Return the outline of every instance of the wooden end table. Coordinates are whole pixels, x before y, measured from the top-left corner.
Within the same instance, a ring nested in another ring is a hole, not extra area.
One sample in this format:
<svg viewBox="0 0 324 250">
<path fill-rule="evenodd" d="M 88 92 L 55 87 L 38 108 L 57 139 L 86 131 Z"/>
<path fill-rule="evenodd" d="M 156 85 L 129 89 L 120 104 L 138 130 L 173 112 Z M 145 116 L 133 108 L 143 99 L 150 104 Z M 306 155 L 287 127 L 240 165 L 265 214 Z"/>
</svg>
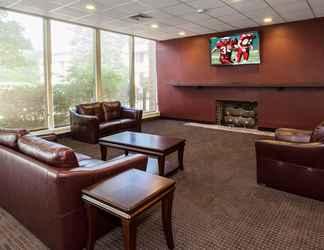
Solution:
<svg viewBox="0 0 324 250">
<path fill-rule="evenodd" d="M 101 209 L 111 214 L 120 218 L 122 222 L 125 250 L 136 250 L 136 225 L 135 220 L 137 216 L 158 202 L 162 201 L 162 219 L 163 227 L 167 243 L 169 249 L 174 249 L 174 244 L 172 230 L 172 208 L 173 196 L 175 188 L 175 181 L 167 178 L 154 175 L 135 169 L 131 169 L 92 186 L 82 190 L 82 198 L 85 203 L 88 218 L 89 226 L 87 246 L 87 250 L 93 250 L 95 241 L 96 229 L 96 219 L 97 209 Z"/>
<path fill-rule="evenodd" d="M 99 143 L 101 151 L 102 160 L 106 160 L 107 156 L 107 147 L 109 147 L 124 150 L 126 155 L 130 152 L 140 153 L 155 157 L 158 159 L 159 176 L 164 176 L 167 174 L 165 170 L 165 157 L 170 154 L 174 152 L 178 151 L 178 160 L 179 164 L 178 167 L 182 170 L 184 169 L 183 162 L 184 149 L 186 140 L 172 137 L 155 135 L 143 133 L 126 131 L 127 132 L 118 133 L 110 136 L 104 137 L 99 139 Z M 172 169 L 173 172 L 176 169 Z"/>
</svg>

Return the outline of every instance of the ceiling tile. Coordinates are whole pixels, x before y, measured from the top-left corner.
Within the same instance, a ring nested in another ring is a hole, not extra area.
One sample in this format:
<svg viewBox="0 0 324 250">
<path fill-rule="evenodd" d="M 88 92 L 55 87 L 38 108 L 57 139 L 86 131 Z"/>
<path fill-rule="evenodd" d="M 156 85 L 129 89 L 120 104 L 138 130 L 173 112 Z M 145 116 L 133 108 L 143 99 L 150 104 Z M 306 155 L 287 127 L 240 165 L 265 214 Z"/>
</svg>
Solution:
<svg viewBox="0 0 324 250">
<path fill-rule="evenodd" d="M 214 16 L 215 17 L 219 17 L 229 15 L 236 15 L 240 13 L 238 12 L 232 8 L 228 6 L 224 6 L 222 7 L 216 8 L 208 11 L 208 15 Z"/>
<path fill-rule="evenodd" d="M 289 12 L 281 13 L 281 14 L 286 21 L 295 21 L 309 19 L 313 18 L 313 13 L 309 10 L 302 10 L 304 11 Z"/>
<path fill-rule="evenodd" d="M 162 10 L 170 14 L 178 16 L 182 16 L 196 13 L 196 10 L 193 8 L 185 4 L 177 4 L 177 5 L 166 8 L 163 8 Z"/>
<path fill-rule="evenodd" d="M 212 31 L 209 29 L 193 23 L 187 23 L 185 24 L 184 24 L 177 26 L 178 28 L 183 29 L 187 31 L 190 31 L 196 33 L 202 33 Z"/>
<path fill-rule="evenodd" d="M 152 7 L 147 6 L 142 4 L 138 2 L 131 2 L 119 6 L 112 9 L 110 10 L 115 11 L 119 11 L 125 13 L 126 15 L 130 15 L 142 13 L 148 12 L 152 10 Z"/>
<path fill-rule="evenodd" d="M 170 6 L 179 4 L 179 1 L 177 0 L 159 0 L 161 1 L 153 0 L 140 0 L 138 1 L 144 4 L 148 5 L 154 8 L 161 8 Z"/>
<path fill-rule="evenodd" d="M 55 13 L 56 13 L 72 17 L 73 18 L 80 18 L 84 16 L 89 15 L 89 14 L 90 13 L 85 10 L 78 9 L 74 8 L 67 7 L 65 8 L 60 8 L 52 12 Z"/>
<path fill-rule="evenodd" d="M 268 7 L 267 3 L 263 0 L 245 0 L 237 1 L 227 0 L 226 2 L 232 7 L 242 12 L 256 10 L 256 9 L 260 9 Z"/>
<path fill-rule="evenodd" d="M 183 16 L 182 18 L 183 18 L 189 21 L 194 22 L 202 20 L 205 20 L 211 18 L 207 15 L 205 14 L 201 14 L 195 13 L 197 14 L 192 14 Z"/>
<path fill-rule="evenodd" d="M 7 6 L 11 7 L 10 6 L 15 4 L 19 2 L 19 0 L 0 0 L 0 6 L 3 7 L 9 7 Z"/>
<path fill-rule="evenodd" d="M 193 0 L 195 1 L 190 1 L 188 4 L 197 9 L 210 9 L 224 6 L 225 5 L 222 1 L 218 0 Z"/>
</svg>

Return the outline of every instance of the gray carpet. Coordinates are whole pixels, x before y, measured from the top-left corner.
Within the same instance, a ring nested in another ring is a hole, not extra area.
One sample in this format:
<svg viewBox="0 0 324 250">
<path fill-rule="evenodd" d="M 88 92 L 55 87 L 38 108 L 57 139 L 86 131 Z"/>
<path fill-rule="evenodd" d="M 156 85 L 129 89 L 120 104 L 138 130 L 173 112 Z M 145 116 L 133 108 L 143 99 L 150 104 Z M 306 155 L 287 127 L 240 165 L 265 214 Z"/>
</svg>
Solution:
<svg viewBox="0 0 324 250">
<path fill-rule="evenodd" d="M 158 120 L 145 123 L 143 130 L 150 133 L 175 136 L 187 139 L 184 162 L 186 171 L 176 173 L 173 177 L 177 182 L 177 187 L 174 204 L 174 220 L 173 224 L 176 249 L 295 249 L 324 249 L 324 203 L 256 185 L 256 174 L 254 142 L 259 136 L 227 132 L 187 126 L 183 126 L 183 122 L 163 120 Z M 12 217 L 0 208 L 0 249 L 45 249 L 47 248 L 25 229 Z M 167 249 L 162 230 L 159 204 L 143 215 L 142 222 L 138 228 L 137 249 Z M 96 250 L 109 249 L 123 249 L 121 228 L 116 229 L 98 241 L 96 245 Z M 61 142 L 79 151 L 96 157 L 100 156 L 98 146 L 81 143 L 64 137 Z M 117 151 L 112 151 L 111 156 L 115 155 Z"/>
</svg>

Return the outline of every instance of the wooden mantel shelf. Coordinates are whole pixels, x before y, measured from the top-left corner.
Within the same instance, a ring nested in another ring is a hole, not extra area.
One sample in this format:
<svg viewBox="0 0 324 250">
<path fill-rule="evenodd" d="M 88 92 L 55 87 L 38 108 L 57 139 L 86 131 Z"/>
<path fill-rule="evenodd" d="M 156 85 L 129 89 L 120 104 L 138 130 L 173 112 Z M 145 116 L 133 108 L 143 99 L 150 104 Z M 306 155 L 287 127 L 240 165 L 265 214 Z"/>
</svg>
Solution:
<svg viewBox="0 0 324 250">
<path fill-rule="evenodd" d="M 260 83 L 232 83 L 210 82 L 190 82 L 170 81 L 169 84 L 176 87 L 195 87 L 199 88 L 206 87 L 212 87 L 233 88 L 284 88 L 324 88 L 324 83 L 303 83 L 281 84 L 274 84 L 268 83 L 270 84 Z"/>
</svg>

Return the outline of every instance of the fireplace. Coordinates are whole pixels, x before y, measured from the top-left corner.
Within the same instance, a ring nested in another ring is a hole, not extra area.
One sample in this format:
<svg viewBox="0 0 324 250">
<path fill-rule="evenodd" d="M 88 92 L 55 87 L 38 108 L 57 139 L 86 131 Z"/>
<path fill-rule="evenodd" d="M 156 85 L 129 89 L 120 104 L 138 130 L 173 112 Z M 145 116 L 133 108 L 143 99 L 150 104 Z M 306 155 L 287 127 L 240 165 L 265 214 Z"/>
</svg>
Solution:
<svg viewBox="0 0 324 250">
<path fill-rule="evenodd" d="M 232 101 L 216 100 L 216 113 L 217 111 L 216 124 L 233 127 L 241 127 L 254 129 L 257 128 L 257 102 L 243 101 Z"/>
</svg>

